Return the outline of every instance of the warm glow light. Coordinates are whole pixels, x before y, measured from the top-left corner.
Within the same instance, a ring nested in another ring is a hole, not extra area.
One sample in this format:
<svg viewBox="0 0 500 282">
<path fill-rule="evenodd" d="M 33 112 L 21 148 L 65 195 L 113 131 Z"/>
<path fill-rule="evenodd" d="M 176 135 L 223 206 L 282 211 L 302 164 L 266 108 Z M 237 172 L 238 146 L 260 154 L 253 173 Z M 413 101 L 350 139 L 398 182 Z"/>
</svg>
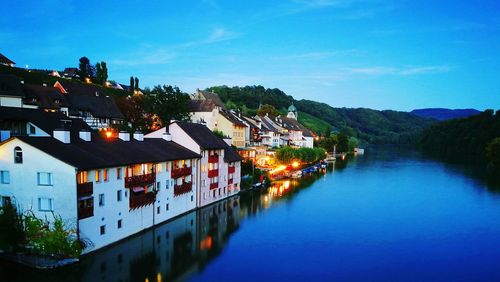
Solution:
<svg viewBox="0 0 500 282">
<path fill-rule="evenodd" d="M 86 83 L 90 83 L 90 78 L 86 77 L 88 78 L 85 78 Z"/>
<path fill-rule="evenodd" d="M 295 168 L 297 168 L 299 166 L 299 162 L 295 161 L 292 163 L 292 167 Z"/>
<path fill-rule="evenodd" d="M 290 186 L 290 181 L 286 180 L 288 181 L 285 181 L 284 185 L 285 189 L 288 189 Z"/>
<path fill-rule="evenodd" d="M 106 138 L 111 138 L 112 136 L 112 132 L 110 131 L 106 131 L 105 136 L 106 134 Z"/>
<path fill-rule="evenodd" d="M 282 171 L 286 169 L 286 166 L 285 165 L 281 165 L 276 168 L 270 171 L 271 175 L 272 174 Z"/>
<path fill-rule="evenodd" d="M 200 249 L 205 250 L 210 250 L 212 247 L 213 241 L 211 236 L 208 236 L 200 242 Z"/>
<path fill-rule="evenodd" d="M 157 282 L 162 282 L 162 276 L 160 272 L 158 272 L 157 277 Z"/>
</svg>

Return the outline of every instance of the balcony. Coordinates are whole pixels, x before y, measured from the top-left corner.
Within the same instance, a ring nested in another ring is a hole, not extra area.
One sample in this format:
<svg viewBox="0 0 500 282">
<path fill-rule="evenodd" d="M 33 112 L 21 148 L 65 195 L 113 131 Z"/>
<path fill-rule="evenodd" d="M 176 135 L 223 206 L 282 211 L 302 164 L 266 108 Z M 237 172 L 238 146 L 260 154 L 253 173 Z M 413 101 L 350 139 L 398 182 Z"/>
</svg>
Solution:
<svg viewBox="0 0 500 282">
<path fill-rule="evenodd" d="M 219 169 L 212 169 L 214 170 L 209 170 L 208 173 L 208 177 L 210 178 L 217 177 L 219 175 L 218 170 Z"/>
<path fill-rule="evenodd" d="M 218 163 L 219 161 L 219 156 L 217 155 L 211 155 L 213 156 L 209 156 L 208 159 L 208 163 Z"/>
<path fill-rule="evenodd" d="M 130 198 L 129 205 L 130 209 L 135 209 L 144 206 L 152 204 L 155 200 L 156 198 L 154 193 L 153 192 L 149 192 L 147 193 L 141 192 L 137 194 L 133 192 L 130 193 Z"/>
<path fill-rule="evenodd" d="M 94 216 L 93 215 L 93 210 L 94 212 L 93 206 L 89 206 L 91 207 L 86 207 L 78 208 L 78 218 L 79 220 Z"/>
<path fill-rule="evenodd" d="M 78 198 L 87 196 L 91 196 L 93 193 L 93 183 L 91 182 L 87 182 L 85 183 L 77 184 L 77 196 Z"/>
<path fill-rule="evenodd" d="M 218 187 L 218 183 L 211 183 L 210 186 L 210 190 L 215 189 L 219 188 Z"/>
<path fill-rule="evenodd" d="M 178 178 L 185 176 L 191 175 L 192 173 L 192 167 L 183 167 L 181 168 L 176 168 L 172 169 L 171 176 L 171 177 L 175 179 Z"/>
<path fill-rule="evenodd" d="M 228 182 L 229 186 L 231 184 L 233 184 L 233 179 L 229 179 Z"/>
<path fill-rule="evenodd" d="M 228 168 L 228 172 L 229 174 L 234 173 L 235 173 L 235 167 L 233 166 L 229 166 Z"/>
<path fill-rule="evenodd" d="M 125 178 L 125 187 L 128 188 L 139 186 L 145 186 L 150 185 L 155 183 L 156 179 L 156 175 L 155 173 L 151 173 L 151 174 L 138 175 Z"/>
<path fill-rule="evenodd" d="M 183 194 L 188 193 L 192 191 L 192 183 L 190 182 L 186 182 L 179 185 L 174 185 L 174 196 L 178 196 Z"/>
</svg>

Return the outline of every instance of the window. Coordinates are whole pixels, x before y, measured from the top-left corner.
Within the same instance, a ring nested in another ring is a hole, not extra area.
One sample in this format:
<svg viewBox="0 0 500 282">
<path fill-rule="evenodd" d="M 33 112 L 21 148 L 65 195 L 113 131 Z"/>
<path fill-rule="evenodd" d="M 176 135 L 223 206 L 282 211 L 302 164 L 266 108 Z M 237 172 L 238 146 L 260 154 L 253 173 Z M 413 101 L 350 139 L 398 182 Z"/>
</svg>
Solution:
<svg viewBox="0 0 500 282">
<path fill-rule="evenodd" d="M 10 197 L 6 196 L 0 196 L 0 207 L 2 207 L 6 206 L 6 205 L 11 203 L 11 201 Z"/>
<path fill-rule="evenodd" d="M 104 235 L 106 232 L 106 227 L 107 226 L 103 225 L 101 226 L 100 227 L 100 235 Z"/>
<path fill-rule="evenodd" d="M 103 172 L 103 181 L 108 181 L 108 169 L 104 169 Z"/>
<path fill-rule="evenodd" d="M 192 194 L 191 197 L 191 202 L 193 202 L 194 198 Z"/>
<path fill-rule="evenodd" d="M 159 181 L 158 180 L 157 184 L 156 188 L 157 186 L 157 190 L 159 193 L 161 186 L 161 182 Z"/>
<path fill-rule="evenodd" d="M 23 158 L 22 149 L 19 147 L 15 147 L 14 150 L 14 163 L 19 163 L 19 164 L 23 163 Z"/>
<path fill-rule="evenodd" d="M 77 183 L 80 184 L 87 183 L 88 181 L 88 175 L 87 171 L 81 171 L 77 173 Z"/>
<path fill-rule="evenodd" d="M 122 190 L 118 190 L 117 193 L 117 201 L 120 202 L 122 201 Z"/>
<path fill-rule="evenodd" d="M 9 171 L 0 171 L 0 183 L 3 184 L 9 184 L 10 182 L 10 175 Z"/>
<path fill-rule="evenodd" d="M 202 181 L 202 187 L 205 187 L 206 185 L 206 181 L 204 178 Z"/>
<path fill-rule="evenodd" d="M 122 225 L 122 220 L 121 219 L 117 221 L 117 228 L 120 229 L 121 229 Z"/>
<path fill-rule="evenodd" d="M 95 173 L 95 182 L 100 182 L 100 170 L 96 170 Z"/>
<path fill-rule="evenodd" d="M 166 211 L 170 210 L 169 209 L 169 204 L 166 204 Z"/>
<path fill-rule="evenodd" d="M 160 214 L 160 207 L 157 207 L 157 214 Z"/>
<path fill-rule="evenodd" d="M 161 172 L 162 170 L 162 163 L 158 163 L 156 166 L 156 172 Z"/>
<path fill-rule="evenodd" d="M 166 180 L 166 187 L 165 185 L 166 189 L 169 189 L 169 180 Z"/>
<path fill-rule="evenodd" d="M 100 207 L 104 206 L 105 202 L 104 194 L 99 194 L 99 205 Z"/>
<path fill-rule="evenodd" d="M 168 162 L 166 162 L 165 165 L 166 170 L 168 173 L 169 169 L 170 163 Z"/>
<path fill-rule="evenodd" d="M 37 182 L 39 186 L 52 186 L 53 184 L 52 173 L 44 172 L 38 172 L 37 175 Z"/>
<path fill-rule="evenodd" d="M 118 168 L 116 169 L 117 179 L 121 179 L 122 177 L 122 168 Z"/>
<path fill-rule="evenodd" d="M 53 211 L 53 199 L 47 198 L 38 198 L 38 203 L 39 211 Z"/>
<path fill-rule="evenodd" d="M 203 199 L 206 199 L 206 193 L 204 191 L 203 195 Z"/>
<path fill-rule="evenodd" d="M 29 129 L 30 135 L 32 135 L 36 133 L 36 128 L 31 124 L 29 124 Z"/>
<path fill-rule="evenodd" d="M 216 190 L 214 188 L 213 192 L 213 196 L 215 199 L 216 195 Z"/>
<path fill-rule="evenodd" d="M 201 168 L 202 173 L 203 172 L 206 172 L 206 165 L 203 164 Z"/>
</svg>

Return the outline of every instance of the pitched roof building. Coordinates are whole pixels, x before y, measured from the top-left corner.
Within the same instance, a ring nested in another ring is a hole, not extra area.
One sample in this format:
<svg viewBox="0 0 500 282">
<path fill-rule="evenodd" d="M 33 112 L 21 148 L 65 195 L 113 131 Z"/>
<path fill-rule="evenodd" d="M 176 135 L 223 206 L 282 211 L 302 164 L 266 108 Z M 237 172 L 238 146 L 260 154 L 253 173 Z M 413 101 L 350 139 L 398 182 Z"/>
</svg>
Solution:
<svg viewBox="0 0 500 282">
<path fill-rule="evenodd" d="M 12 67 L 15 65 L 15 62 L 14 62 L 2 54 L 0 52 L 0 64 Z"/>
</svg>

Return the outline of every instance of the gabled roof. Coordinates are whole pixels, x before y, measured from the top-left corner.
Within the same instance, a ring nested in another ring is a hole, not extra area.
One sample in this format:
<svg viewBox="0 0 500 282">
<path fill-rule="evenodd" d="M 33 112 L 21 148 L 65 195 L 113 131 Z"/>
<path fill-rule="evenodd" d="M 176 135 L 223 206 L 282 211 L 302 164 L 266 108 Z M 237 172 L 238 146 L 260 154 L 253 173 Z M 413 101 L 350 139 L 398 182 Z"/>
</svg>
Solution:
<svg viewBox="0 0 500 282">
<path fill-rule="evenodd" d="M 197 92 L 195 95 L 195 100 L 211 100 L 218 106 L 222 108 L 226 108 L 224 104 L 220 98 L 217 93 L 207 91 L 199 90 L 197 90 Z"/>
<path fill-rule="evenodd" d="M 16 65 L 14 64 L 16 63 L 11 60 L 7 58 L 7 57 L 0 53 L 0 64 L 12 65 Z"/>
<path fill-rule="evenodd" d="M 229 146 L 225 149 L 224 156 L 224 161 L 227 162 L 233 162 L 242 161 L 243 159 L 237 152 L 235 149 Z"/>
<path fill-rule="evenodd" d="M 64 76 L 71 77 L 76 77 L 80 76 L 78 74 L 78 70 L 77 68 L 73 68 L 69 67 L 71 68 L 66 68 L 62 71 L 62 75 Z"/>
<path fill-rule="evenodd" d="M 36 105 L 43 109 L 58 109 L 62 106 L 68 106 L 65 96 L 61 93 L 59 89 L 54 87 L 48 87 L 37 85 L 26 84 L 22 86 L 25 94 L 25 99 L 24 103 Z"/>
<path fill-rule="evenodd" d="M 112 97 L 106 96 L 102 88 L 92 84 L 86 84 L 62 80 L 58 83 L 69 93 L 66 95 L 70 110 L 71 113 L 82 111 L 90 112 L 94 117 L 123 119 L 124 117 L 122 113 L 121 113 Z"/>
<path fill-rule="evenodd" d="M 188 105 L 190 113 L 191 112 L 211 112 L 218 106 L 211 100 L 190 100 Z"/>
<path fill-rule="evenodd" d="M 126 142 L 119 139 L 107 140 L 96 138 L 88 142 L 77 139 L 67 144 L 61 142 L 56 139 L 49 137 L 33 137 L 21 136 L 16 138 L 72 166 L 82 170 L 121 166 L 144 163 L 153 163 L 167 161 L 186 159 L 200 158 L 201 156 L 171 141 L 166 141 L 162 139 L 146 139 L 143 141 L 132 140 Z"/>
<path fill-rule="evenodd" d="M 288 130 L 303 131 L 304 129 L 304 127 L 296 120 L 292 118 L 285 117 L 281 116 L 280 119 L 282 123 L 282 126 Z"/>
<path fill-rule="evenodd" d="M 17 76 L 9 74 L 0 74 L 0 96 L 2 96 L 23 97 L 24 93 L 21 87 L 21 85 L 22 85 L 20 80 Z"/>
<path fill-rule="evenodd" d="M 218 137 L 207 127 L 205 125 L 193 123 L 179 122 L 174 122 L 187 134 L 203 149 L 224 149 L 228 147 L 227 143 L 225 143 L 222 139 Z"/>
<path fill-rule="evenodd" d="M 239 119 L 236 115 L 229 111 L 223 110 L 222 111 L 218 112 L 235 126 L 243 127 L 247 127 L 247 125 Z"/>
<path fill-rule="evenodd" d="M 8 107 L 0 107 L 0 121 L 10 121 L 29 122 L 35 125 L 48 134 L 52 136 L 54 129 L 66 128 L 70 130 L 72 137 L 79 137 L 79 131 L 85 130 L 86 131 L 91 131 L 91 129 L 83 120 L 75 118 L 69 118 L 60 112 L 47 112 L 41 109 L 18 108 Z"/>
</svg>

